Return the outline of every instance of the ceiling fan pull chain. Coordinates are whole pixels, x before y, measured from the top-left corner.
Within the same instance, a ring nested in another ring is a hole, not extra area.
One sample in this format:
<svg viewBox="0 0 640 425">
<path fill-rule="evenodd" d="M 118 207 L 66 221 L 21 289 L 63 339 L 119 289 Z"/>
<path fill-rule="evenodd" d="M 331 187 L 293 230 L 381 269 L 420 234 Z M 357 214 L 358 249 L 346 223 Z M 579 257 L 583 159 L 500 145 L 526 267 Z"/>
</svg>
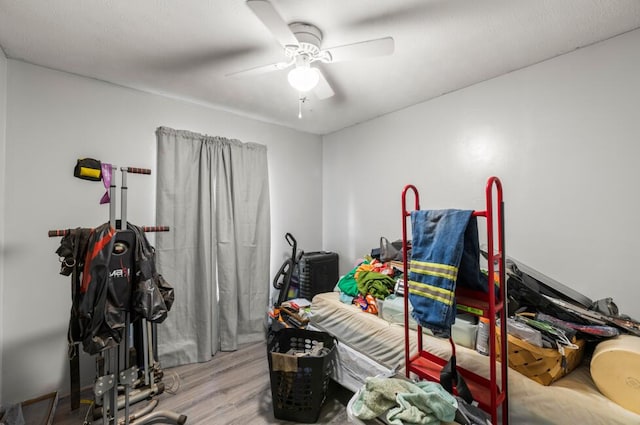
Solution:
<svg viewBox="0 0 640 425">
<path fill-rule="evenodd" d="M 298 118 L 301 119 L 302 117 L 302 107 L 303 99 L 300 95 L 299 97 L 299 105 Z"/>
</svg>

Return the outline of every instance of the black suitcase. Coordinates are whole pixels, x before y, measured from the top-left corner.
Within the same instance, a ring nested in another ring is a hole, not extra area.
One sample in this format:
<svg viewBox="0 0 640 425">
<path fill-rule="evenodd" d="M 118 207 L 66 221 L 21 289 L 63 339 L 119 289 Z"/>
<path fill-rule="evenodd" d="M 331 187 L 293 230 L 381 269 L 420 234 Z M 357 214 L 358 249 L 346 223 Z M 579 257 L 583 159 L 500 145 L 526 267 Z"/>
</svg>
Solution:
<svg viewBox="0 0 640 425">
<path fill-rule="evenodd" d="M 311 252 L 303 254 L 299 264 L 299 297 L 311 300 L 317 293 L 332 292 L 339 279 L 338 271 L 339 265 L 338 253 L 321 251 L 319 252 Z"/>
</svg>

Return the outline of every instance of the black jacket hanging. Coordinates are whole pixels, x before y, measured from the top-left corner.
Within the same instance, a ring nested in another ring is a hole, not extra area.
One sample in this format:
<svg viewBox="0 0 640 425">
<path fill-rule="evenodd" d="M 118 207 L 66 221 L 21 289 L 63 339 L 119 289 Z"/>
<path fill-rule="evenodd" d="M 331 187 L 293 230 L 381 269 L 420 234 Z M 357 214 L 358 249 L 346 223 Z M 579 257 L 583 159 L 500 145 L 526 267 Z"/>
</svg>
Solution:
<svg viewBox="0 0 640 425">
<path fill-rule="evenodd" d="M 152 322 L 160 323 L 165 319 L 174 299 L 173 289 L 155 269 L 155 250 L 149 243 L 140 227 L 128 223 L 128 230 L 116 231 L 108 222 L 94 229 L 74 229 L 62 239 L 61 244 L 56 252 L 61 258 L 62 264 L 60 273 L 64 275 L 72 275 L 72 304 L 69 328 L 69 338 L 70 346 L 75 348 L 75 343 L 81 342 L 86 353 L 96 354 L 105 349 L 116 346 L 122 340 L 122 331 L 125 326 L 127 312 L 131 312 L 131 322 L 140 316 Z M 70 356 L 73 357 L 75 351 L 70 350 Z"/>
<path fill-rule="evenodd" d="M 174 291 L 171 285 L 157 272 L 155 264 L 155 249 L 148 241 L 143 230 L 139 227 L 129 223 L 127 225 L 128 229 L 134 232 L 136 236 L 136 250 L 135 254 L 136 268 L 135 281 L 133 292 L 132 309 L 142 317 L 154 323 L 160 323 L 165 320 L 174 300 Z"/>
<path fill-rule="evenodd" d="M 115 241 L 116 231 L 110 227 L 109 223 L 105 223 L 92 231 L 89 238 L 80 288 L 78 309 L 81 334 L 81 340 L 84 349 L 87 353 L 95 354 L 107 348 L 114 347 L 121 341 L 122 335 L 121 331 L 125 328 L 126 314 L 129 308 L 131 289 L 131 265 L 123 265 L 124 269 L 113 270 L 110 263 Z"/>
<path fill-rule="evenodd" d="M 70 319 L 68 332 L 69 350 L 69 358 L 74 358 L 77 354 L 77 349 L 75 342 L 81 342 L 81 333 L 78 310 L 82 272 L 84 265 L 86 249 L 91 229 L 83 228 L 76 228 L 69 231 L 62 239 L 59 247 L 56 251 L 60 259 L 61 265 L 60 274 L 71 277 L 72 304 L 70 314 Z"/>
</svg>

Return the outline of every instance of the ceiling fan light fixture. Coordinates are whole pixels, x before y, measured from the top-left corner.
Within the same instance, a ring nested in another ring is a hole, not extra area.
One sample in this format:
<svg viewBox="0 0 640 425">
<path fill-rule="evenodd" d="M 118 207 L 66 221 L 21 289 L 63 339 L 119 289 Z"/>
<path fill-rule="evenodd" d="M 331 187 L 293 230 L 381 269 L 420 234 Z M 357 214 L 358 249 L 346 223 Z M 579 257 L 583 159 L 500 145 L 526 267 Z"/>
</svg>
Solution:
<svg viewBox="0 0 640 425">
<path fill-rule="evenodd" d="M 289 83 L 292 87 L 300 92 L 306 92 L 311 90 L 316 87 L 320 79 L 319 71 L 315 68 L 311 67 L 307 64 L 302 66 L 297 66 L 288 72 L 288 79 Z"/>
</svg>

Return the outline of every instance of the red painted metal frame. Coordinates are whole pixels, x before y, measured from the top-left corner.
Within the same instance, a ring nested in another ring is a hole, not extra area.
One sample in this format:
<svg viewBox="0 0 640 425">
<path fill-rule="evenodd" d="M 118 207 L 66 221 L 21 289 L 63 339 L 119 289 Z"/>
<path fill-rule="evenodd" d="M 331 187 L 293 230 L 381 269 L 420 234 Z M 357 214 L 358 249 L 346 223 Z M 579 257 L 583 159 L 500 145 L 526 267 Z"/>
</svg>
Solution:
<svg viewBox="0 0 640 425">
<path fill-rule="evenodd" d="M 486 218 L 487 226 L 488 275 L 489 282 L 493 282 L 496 271 L 499 278 L 499 295 L 494 289 L 487 292 L 474 291 L 463 288 L 456 288 L 456 304 L 483 311 L 477 315 L 489 318 L 489 344 L 490 352 L 488 358 L 490 369 L 489 379 L 458 366 L 458 371 L 464 378 L 479 406 L 490 414 L 494 425 L 498 423 L 498 407 L 501 406 L 502 424 L 508 424 L 508 383 L 507 338 L 501 338 L 500 348 L 500 386 L 498 386 L 496 341 L 496 315 L 500 317 L 500 335 L 506 335 L 507 312 L 505 307 L 506 293 L 504 241 L 504 207 L 501 181 L 496 177 L 489 177 L 486 186 L 486 210 L 473 212 L 473 216 Z M 410 350 L 409 337 L 408 264 L 407 253 L 408 249 L 407 222 L 411 214 L 407 209 L 407 194 L 413 191 L 414 201 L 414 210 L 420 210 L 419 193 L 414 185 L 406 185 L 402 192 L 403 267 L 405 271 L 404 290 L 404 315 L 406 376 L 410 377 L 413 372 L 418 378 L 438 382 L 441 368 L 449 361 L 430 353 L 423 348 L 422 328 L 418 326 L 417 332 L 418 352 L 412 354 Z M 450 337 L 452 355 L 455 355 L 455 344 Z M 494 186 L 497 198 L 494 206 Z M 497 251 L 495 242 L 497 235 Z"/>
</svg>

